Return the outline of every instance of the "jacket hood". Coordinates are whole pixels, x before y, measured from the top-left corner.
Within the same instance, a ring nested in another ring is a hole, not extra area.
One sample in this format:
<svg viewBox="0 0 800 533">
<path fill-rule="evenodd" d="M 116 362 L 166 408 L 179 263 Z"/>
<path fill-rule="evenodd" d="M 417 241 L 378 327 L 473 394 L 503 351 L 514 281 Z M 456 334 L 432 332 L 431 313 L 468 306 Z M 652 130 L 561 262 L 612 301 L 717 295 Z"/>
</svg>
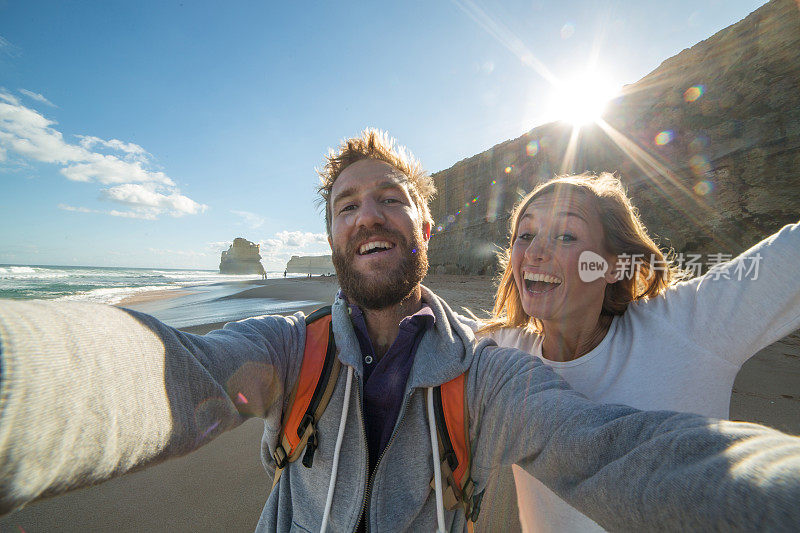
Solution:
<svg viewBox="0 0 800 533">
<path fill-rule="evenodd" d="M 474 356 L 474 346 L 475 338 L 471 329 L 459 321 L 458 317 L 444 301 L 424 286 L 421 286 L 423 301 L 430 306 L 435 318 L 434 324 L 424 335 L 417 350 L 414 362 L 408 381 L 407 388 L 427 387 L 439 385 L 457 377 L 468 369 Z M 345 299 L 337 297 L 332 307 L 332 320 L 334 337 L 339 350 L 338 357 L 342 363 L 353 367 L 358 374 L 363 376 L 362 360 L 359 356 L 361 350 L 350 320 L 349 309 Z"/>
</svg>

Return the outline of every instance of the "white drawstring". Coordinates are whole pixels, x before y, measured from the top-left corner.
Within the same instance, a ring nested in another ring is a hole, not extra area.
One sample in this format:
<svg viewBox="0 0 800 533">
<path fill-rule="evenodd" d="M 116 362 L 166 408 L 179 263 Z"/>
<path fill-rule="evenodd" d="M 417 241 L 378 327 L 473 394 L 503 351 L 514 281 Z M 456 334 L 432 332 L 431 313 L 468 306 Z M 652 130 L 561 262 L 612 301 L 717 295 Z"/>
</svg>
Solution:
<svg viewBox="0 0 800 533">
<path fill-rule="evenodd" d="M 330 513 L 337 475 L 339 458 L 349 406 L 349 402 L 353 372 L 353 367 L 348 366 L 347 371 L 347 378 L 340 424 L 336 441 L 333 462 L 330 482 L 321 526 L 320 533 L 325 533 Z"/>
<path fill-rule="evenodd" d="M 440 460 L 437 434 L 435 424 L 435 416 L 433 404 L 433 387 L 427 388 L 427 407 L 432 450 L 433 450 L 434 480 L 438 527 L 438 533 L 445 533 L 445 525 Z"/>
</svg>

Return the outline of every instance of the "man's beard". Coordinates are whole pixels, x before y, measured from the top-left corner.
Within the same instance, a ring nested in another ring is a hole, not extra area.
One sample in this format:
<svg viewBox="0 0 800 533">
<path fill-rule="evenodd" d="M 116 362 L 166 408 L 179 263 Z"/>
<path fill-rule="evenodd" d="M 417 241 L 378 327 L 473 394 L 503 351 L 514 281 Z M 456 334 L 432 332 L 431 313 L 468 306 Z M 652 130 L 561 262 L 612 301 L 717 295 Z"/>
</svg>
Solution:
<svg viewBox="0 0 800 533">
<path fill-rule="evenodd" d="M 423 240 L 421 230 L 415 230 L 409 243 L 398 231 L 385 229 L 371 230 L 361 229 L 348 243 L 344 252 L 336 249 L 332 249 L 332 259 L 341 289 L 350 301 L 363 309 L 378 310 L 398 304 L 407 298 L 419 284 L 426 274 L 428 269 L 427 248 Z M 357 245 L 365 240 L 372 237 L 383 238 L 393 241 L 400 251 L 401 259 L 398 263 L 377 274 L 365 275 L 355 269 L 352 261 L 358 255 Z"/>
</svg>

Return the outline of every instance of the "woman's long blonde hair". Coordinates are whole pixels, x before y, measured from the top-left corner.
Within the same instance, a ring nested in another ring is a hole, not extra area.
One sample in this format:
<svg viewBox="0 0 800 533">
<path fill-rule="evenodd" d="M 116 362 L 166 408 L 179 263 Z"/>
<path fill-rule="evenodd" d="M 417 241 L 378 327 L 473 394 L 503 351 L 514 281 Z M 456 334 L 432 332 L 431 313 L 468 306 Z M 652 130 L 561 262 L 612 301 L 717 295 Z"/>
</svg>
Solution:
<svg viewBox="0 0 800 533">
<path fill-rule="evenodd" d="M 539 185 L 516 205 L 511 215 L 509 247 L 499 257 L 504 270 L 500 278 L 493 309 L 492 316 L 482 328 L 480 332 L 491 332 L 504 327 L 525 327 L 541 334 L 542 324 L 537 318 L 528 316 L 523 308 L 515 282 L 510 260 L 511 250 L 516 239 L 519 220 L 534 199 L 553 194 L 581 194 L 589 200 L 601 220 L 605 252 L 619 256 L 624 254 L 637 259 L 632 276 L 624 276 L 616 282 L 606 286 L 601 315 L 619 315 L 624 313 L 629 303 L 659 295 L 671 285 L 686 277 L 670 258 L 670 253 L 665 255 L 651 238 L 619 179 L 608 173 L 598 175 L 586 174 L 558 177 Z"/>
</svg>

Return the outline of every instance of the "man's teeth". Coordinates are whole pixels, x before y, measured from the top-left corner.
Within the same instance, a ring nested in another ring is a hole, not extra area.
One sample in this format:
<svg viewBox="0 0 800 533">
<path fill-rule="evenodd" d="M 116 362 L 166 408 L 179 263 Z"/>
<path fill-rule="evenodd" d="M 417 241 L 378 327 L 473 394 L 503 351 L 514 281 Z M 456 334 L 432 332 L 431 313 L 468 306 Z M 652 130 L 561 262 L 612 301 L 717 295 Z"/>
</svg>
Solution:
<svg viewBox="0 0 800 533">
<path fill-rule="evenodd" d="M 558 277 L 546 274 L 526 272 L 524 272 L 523 276 L 526 281 L 540 282 L 544 282 L 548 283 L 559 284 L 563 281 Z"/>
<path fill-rule="evenodd" d="M 358 252 L 361 256 L 377 248 L 386 249 L 390 249 L 394 247 L 394 244 L 384 241 L 375 241 L 364 244 L 360 247 Z"/>
</svg>

